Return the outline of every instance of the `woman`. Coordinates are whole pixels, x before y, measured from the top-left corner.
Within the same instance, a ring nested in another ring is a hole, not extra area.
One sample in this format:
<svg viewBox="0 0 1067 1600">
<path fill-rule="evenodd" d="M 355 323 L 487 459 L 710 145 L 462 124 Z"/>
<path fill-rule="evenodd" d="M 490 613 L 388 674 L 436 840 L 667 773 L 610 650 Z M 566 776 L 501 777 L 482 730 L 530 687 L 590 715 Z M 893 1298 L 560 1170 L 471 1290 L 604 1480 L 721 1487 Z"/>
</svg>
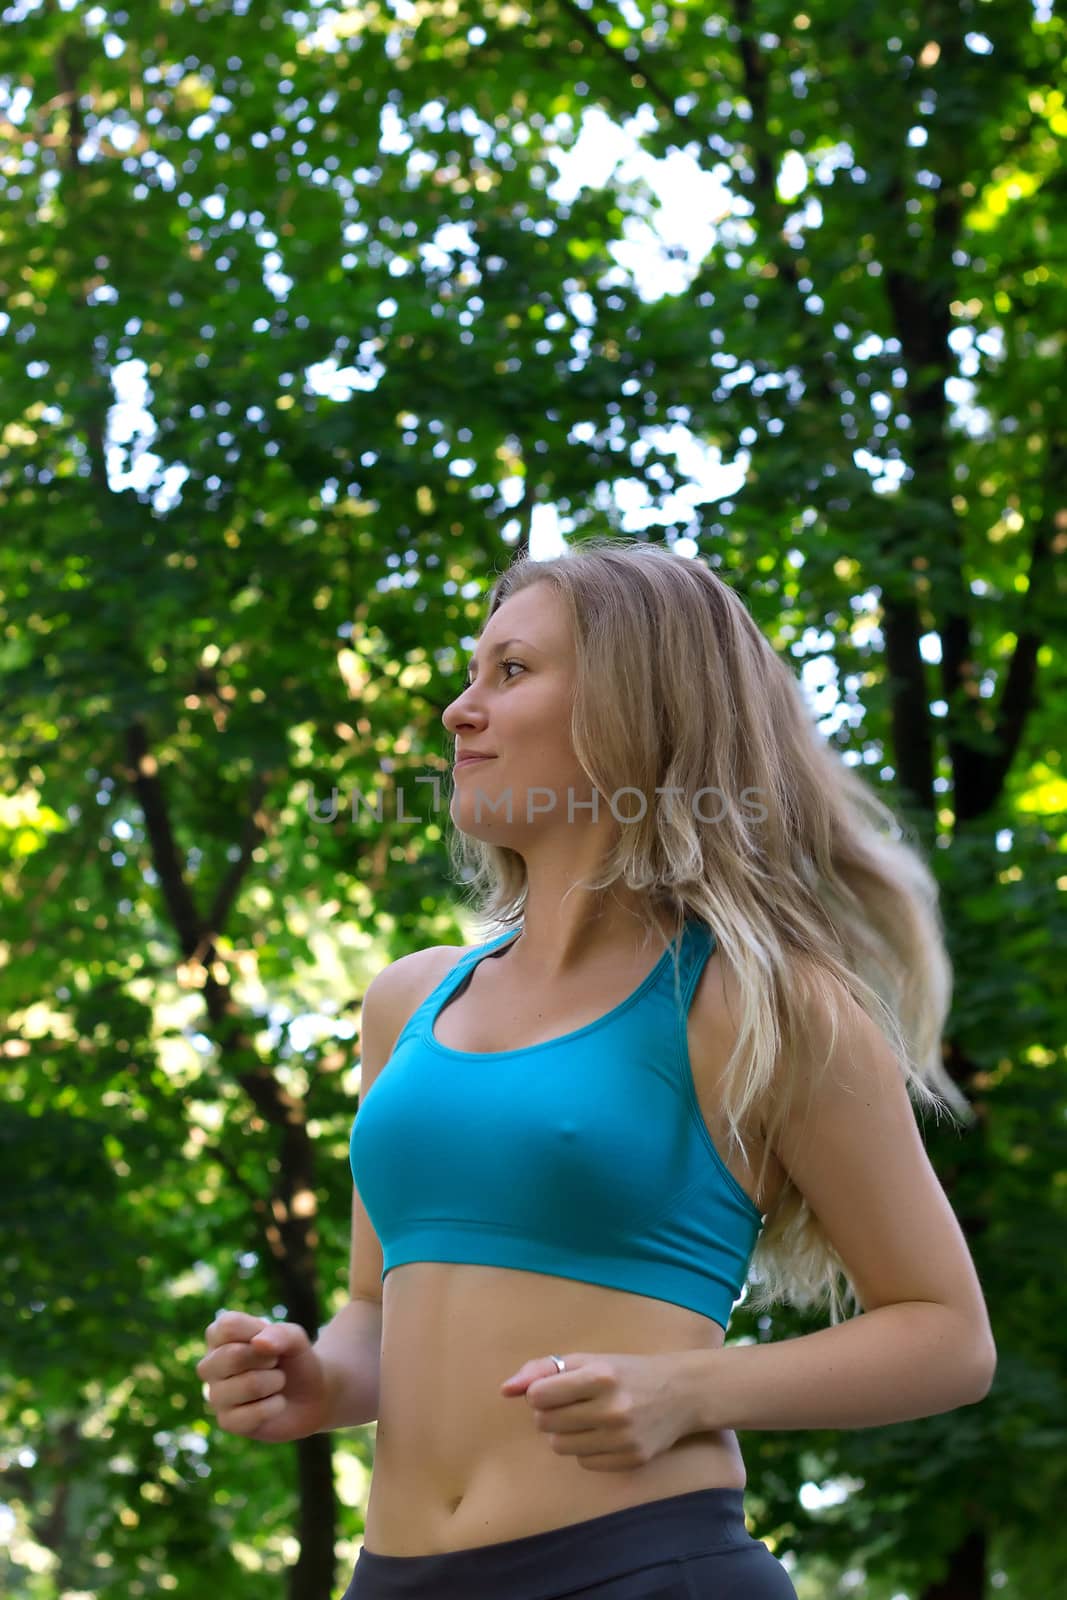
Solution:
<svg viewBox="0 0 1067 1600">
<path fill-rule="evenodd" d="M 467 686 L 442 717 L 455 742 L 455 860 L 480 917 L 507 932 L 460 952 L 441 946 L 393 964 L 371 984 L 364 1004 L 362 1097 L 350 1145 L 354 1179 L 352 1301 L 310 1348 L 302 1329 L 229 1313 L 210 1328 L 201 1372 L 223 1427 L 274 1440 L 377 1418 L 375 1461 L 363 1548 L 344 1600 L 524 1600 L 594 1594 L 601 1600 L 781 1600 L 796 1594 L 785 1567 L 745 1529 L 739 1428 L 868 1427 L 974 1404 L 988 1392 L 997 1356 L 980 1286 L 959 1225 L 926 1156 L 908 1096 L 966 1118 L 970 1109 L 939 1061 L 951 977 L 931 873 L 883 803 L 818 737 L 796 683 L 733 592 L 703 564 L 639 542 L 602 538 L 549 562 L 518 561 L 497 581 Z M 749 1305 L 829 1303 L 830 1327 L 788 1342 L 724 1346 L 731 1307 L 747 1285 Z M 863 1316 L 843 1317 L 839 1274 Z"/>
</svg>

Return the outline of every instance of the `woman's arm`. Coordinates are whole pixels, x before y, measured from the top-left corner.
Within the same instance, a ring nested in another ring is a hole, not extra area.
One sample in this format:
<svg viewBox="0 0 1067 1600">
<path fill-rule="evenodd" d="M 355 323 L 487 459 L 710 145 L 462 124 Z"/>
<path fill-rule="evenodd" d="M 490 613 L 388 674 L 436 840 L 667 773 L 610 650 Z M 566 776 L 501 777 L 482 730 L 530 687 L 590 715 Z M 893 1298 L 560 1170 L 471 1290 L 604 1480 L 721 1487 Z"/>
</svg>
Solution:
<svg viewBox="0 0 1067 1600">
<path fill-rule="evenodd" d="M 326 1374 L 328 1390 L 327 1419 L 316 1432 L 327 1432 L 337 1428 L 359 1426 L 377 1419 L 379 1407 L 382 1307 L 380 1301 L 352 1298 L 321 1331 L 313 1346 Z"/>
<path fill-rule="evenodd" d="M 944 1412 L 982 1400 L 990 1390 L 996 1359 L 987 1352 L 982 1331 L 941 1303 L 902 1302 L 883 1306 L 827 1329 L 775 1342 L 676 1353 L 677 1382 L 683 1413 L 691 1419 L 686 1432 L 876 1427 Z"/>
<path fill-rule="evenodd" d="M 851 996 L 841 993 L 835 1049 L 824 1074 L 813 1070 L 830 1048 L 830 1021 L 825 1003 L 812 1002 L 805 1060 L 790 1064 L 802 1079 L 794 1110 L 775 1139 L 776 1153 L 822 1225 L 848 1272 L 864 1311 L 856 1318 L 811 1334 L 776 1342 L 678 1354 L 679 1392 L 692 1409 L 693 1431 L 722 1428 L 755 1429 L 869 1427 L 931 1415 L 981 1400 L 990 1390 L 996 1366 L 996 1347 L 980 1283 L 959 1222 L 927 1155 L 899 1065 L 882 1033 Z"/>
<path fill-rule="evenodd" d="M 364 1424 L 378 1417 L 382 1331 L 382 1246 L 353 1183 L 349 1275 L 349 1301 L 320 1332 L 314 1346 L 326 1372 L 330 1396 L 327 1421 L 318 1431 Z M 360 1012 L 360 1108 L 388 1061 L 400 1033 L 422 994 L 430 991 L 439 956 L 437 947 L 398 959 L 376 975 L 366 990 Z"/>
</svg>

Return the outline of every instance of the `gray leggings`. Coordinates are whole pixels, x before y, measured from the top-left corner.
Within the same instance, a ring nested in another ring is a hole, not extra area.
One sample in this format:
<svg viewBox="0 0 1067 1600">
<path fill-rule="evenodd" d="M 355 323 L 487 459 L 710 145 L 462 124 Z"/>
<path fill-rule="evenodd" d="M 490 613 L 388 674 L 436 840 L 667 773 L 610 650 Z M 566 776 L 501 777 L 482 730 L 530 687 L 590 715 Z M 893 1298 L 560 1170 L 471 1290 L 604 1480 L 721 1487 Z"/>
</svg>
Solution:
<svg viewBox="0 0 1067 1600">
<path fill-rule="evenodd" d="M 342 1600 L 774 1600 L 798 1600 L 788 1572 L 764 1544 L 746 1531 L 741 1488 L 710 1488 L 645 1503 L 531 1536 L 439 1554 L 394 1557 L 362 1549 Z"/>
</svg>

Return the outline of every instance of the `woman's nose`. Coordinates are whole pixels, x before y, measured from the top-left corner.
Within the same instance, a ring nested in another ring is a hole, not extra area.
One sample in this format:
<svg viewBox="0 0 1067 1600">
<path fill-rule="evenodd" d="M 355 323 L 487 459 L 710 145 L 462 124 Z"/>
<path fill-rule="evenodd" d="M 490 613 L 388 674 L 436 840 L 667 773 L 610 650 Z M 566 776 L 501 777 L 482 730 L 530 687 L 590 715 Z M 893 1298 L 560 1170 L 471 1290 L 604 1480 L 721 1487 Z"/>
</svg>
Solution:
<svg viewBox="0 0 1067 1600">
<path fill-rule="evenodd" d="M 464 689 L 446 708 L 442 715 L 442 721 L 450 731 L 454 731 L 452 725 L 462 723 L 466 721 L 477 720 L 473 703 L 468 701 L 469 689 Z"/>
</svg>

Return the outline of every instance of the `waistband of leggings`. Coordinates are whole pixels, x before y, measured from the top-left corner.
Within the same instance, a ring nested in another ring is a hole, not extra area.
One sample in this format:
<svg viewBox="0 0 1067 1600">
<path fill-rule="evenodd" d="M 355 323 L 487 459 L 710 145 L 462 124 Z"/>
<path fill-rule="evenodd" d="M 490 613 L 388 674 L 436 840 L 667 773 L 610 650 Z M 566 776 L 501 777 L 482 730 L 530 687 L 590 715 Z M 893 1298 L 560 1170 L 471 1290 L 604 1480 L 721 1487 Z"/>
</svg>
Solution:
<svg viewBox="0 0 1067 1600">
<path fill-rule="evenodd" d="M 435 1600 L 474 1600 L 481 1595 L 507 1595 L 510 1600 L 540 1600 L 668 1561 L 752 1544 L 745 1524 L 742 1488 L 715 1487 L 654 1500 L 525 1537 L 436 1554 L 397 1557 L 362 1549 L 357 1563 L 366 1574 L 374 1600 L 405 1600 L 409 1597 L 433 1596 Z"/>
</svg>

